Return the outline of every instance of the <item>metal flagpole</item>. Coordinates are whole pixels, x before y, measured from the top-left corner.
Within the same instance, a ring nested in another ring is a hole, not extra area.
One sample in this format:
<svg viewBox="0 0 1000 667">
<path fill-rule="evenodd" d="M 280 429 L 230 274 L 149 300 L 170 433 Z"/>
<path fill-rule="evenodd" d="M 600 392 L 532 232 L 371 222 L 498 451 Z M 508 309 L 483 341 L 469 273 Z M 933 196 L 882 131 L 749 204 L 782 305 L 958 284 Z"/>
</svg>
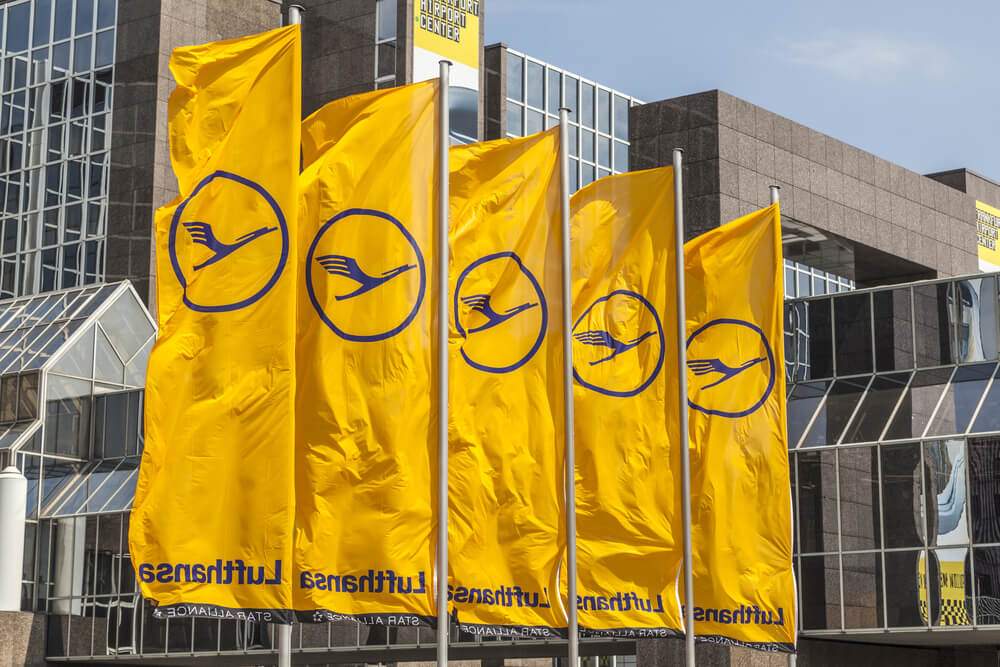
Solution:
<svg viewBox="0 0 1000 667">
<path fill-rule="evenodd" d="M 576 513 L 575 490 L 575 450 L 573 380 L 571 264 L 570 255 L 570 210 L 568 136 L 568 107 L 559 109 L 560 115 L 561 222 L 562 284 L 563 311 L 562 334 L 563 339 L 565 470 L 565 502 L 566 506 L 568 630 L 568 667 L 577 667 L 579 652 L 577 594 Z"/>
<path fill-rule="evenodd" d="M 439 80 L 439 146 L 438 167 L 439 193 L 437 231 L 437 250 L 438 272 L 437 287 L 438 303 L 438 521 L 437 606 L 437 667 L 448 667 L 449 618 L 447 602 L 449 565 L 448 554 L 448 482 L 449 478 L 448 441 L 449 368 L 448 357 L 449 313 L 448 309 L 449 277 L 449 151 L 450 147 L 449 88 L 451 61 L 441 60 Z"/>
<path fill-rule="evenodd" d="M 291 667 L 291 650 L 292 626 L 281 624 L 276 627 L 278 651 L 278 667 Z M 287 15 L 287 23 L 290 25 L 302 23 L 302 17 L 304 10 L 301 5 L 293 4 L 288 6 Z"/>
<path fill-rule="evenodd" d="M 681 487 L 684 542 L 683 568 L 685 595 L 684 615 L 685 631 L 685 651 L 687 667 L 695 667 L 694 593 L 693 588 L 691 497 L 688 421 L 688 401 L 687 378 L 685 282 L 682 161 L 683 150 L 675 148 L 673 152 L 675 232 L 676 283 L 678 397 L 679 437 L 681 460 Z"/>
<path fill-rule="evenodd" d="M 775 204 L 779 202 L 779 198 L 780 186 L 776 185 L 770 185 L 769 188 L 771 205 Z M 794 651 L 788 655 L 788 663 L 789 667 L 797 667 L 797 655 Z M 796 614 L 796 622 L 798 620 Z"/>
</svg>

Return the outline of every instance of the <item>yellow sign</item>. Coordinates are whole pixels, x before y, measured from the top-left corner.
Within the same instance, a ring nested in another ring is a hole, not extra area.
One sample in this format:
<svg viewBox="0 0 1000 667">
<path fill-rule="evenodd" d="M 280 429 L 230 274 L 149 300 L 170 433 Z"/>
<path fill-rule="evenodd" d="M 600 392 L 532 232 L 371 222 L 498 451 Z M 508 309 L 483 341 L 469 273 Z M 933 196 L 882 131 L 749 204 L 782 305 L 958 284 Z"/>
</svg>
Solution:
<svg viewBox="0 0 1000 667">
<path fill-rule="evenodd" d="M 420 0 L 419 4 L 415 3 L 414 12 L 415 19 L 414 46 L 438 55 L 455 63 L 478 69 L 480 44 L 480 17 L 482 9 L 482 2 L 475 0 Z"/>
<path fill-rule="evenodd" d="M 997 247 L 1000 236 L 1000 210 L 977 200 L 976 204 L 977 215 L 978 251 L 980 263 L 986 262 L 992 266 L 981 267 L 984 270 L 1000 270 L 1000 252 Z"/>
</svg>

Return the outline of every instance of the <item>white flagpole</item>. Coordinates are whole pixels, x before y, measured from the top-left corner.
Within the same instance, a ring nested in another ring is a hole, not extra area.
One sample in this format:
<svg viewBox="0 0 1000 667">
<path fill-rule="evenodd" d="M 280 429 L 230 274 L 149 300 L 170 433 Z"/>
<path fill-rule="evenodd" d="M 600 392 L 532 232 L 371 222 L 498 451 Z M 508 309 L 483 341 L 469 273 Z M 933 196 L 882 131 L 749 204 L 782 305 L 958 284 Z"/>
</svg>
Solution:
<svg viewBox="0 0 1000 667">
<path fill-rule="evenodd" d="M 780 186 L 776 185 L 769 185 L 770 197 L 770 203 L 773 205 L 779 202 L 779 198 Z M 797 655 L 794 651 L 788 655 L 788 663 L 789 667 L 797 667 Z"/>
<path fill-rule="evenodd" d="M 279 624 L 276 628 L 278 655 L 278 667 L 291 667 L 291 649 L 292 625 Z M 288 5 L 287 22 L 290 25 L 302 23 L 302 17 L 304 10 L 302 6 L 297 4 Z"/>
<path fill-rule="evenodd" d="M 679 437 L 681 465 L 681 487 L 684 542 L 683 569 L 685 592 L 684 620 L 685 626 L 685 651 L 687 667 L 695 667 L 694 595 L 693 591 L 692 534 L 690 469 L 688 426 L 687 358 L 686 349 L 687 336 L 686 327 L 684 240 L 682 168 L 682 150 L 674 148 L 673 152 L 675 232 L 676 282 L 678 396 Z"/>
<path fill-rule="evenodd" d="M 449 160 L 450 138 L 449 97 L 450 61 L 441 60 L 439 86 L 439 152 L 438 165 L 439 193 L 437 229 L 437 252 L 438 270 L 437 283 L 438 305 L 438 515 L 437 610 L 437 667 L 448 667 L 449 618 L 447 602 L 449 565 L 448 554 L 448 483 L 449 477 L 448 446 L 449 364 L 448 347 L 449 323 L 449 192 Z"/>
<path fill-rule="evenodd" d="M 568 108 L 560 108 L 561 228 L 562 278 L 563 317 L 562 330 L 564 358 L 564 422 L 565 452 L 565 502 L 566 506 L 568 629 L 568 667 L 578 667 L 579 652 L 577 594 L 576 523 L 575 480 L 575 450 L 572 339 L 572 307 L 570 241 L 570 211 L 568 135 Z"/>
</svg>

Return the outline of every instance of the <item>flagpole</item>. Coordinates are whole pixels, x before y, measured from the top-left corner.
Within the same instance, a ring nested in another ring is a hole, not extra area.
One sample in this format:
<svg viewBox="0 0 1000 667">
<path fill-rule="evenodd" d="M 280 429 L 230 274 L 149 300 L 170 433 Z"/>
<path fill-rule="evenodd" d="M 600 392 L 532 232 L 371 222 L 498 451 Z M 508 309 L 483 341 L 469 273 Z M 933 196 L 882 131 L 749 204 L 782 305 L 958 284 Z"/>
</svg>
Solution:
<svg viewBox="0 0 1000 667">
<path fill-rule="evenodd" d="M 292 626 L 285 624 L 279 624 L 276 628 L 278 655 L 278 667 L 291 667 L 291 648 Z M 290 25 L 302 24 L 303 6 L 296 4 L 288 5 L 287 16 L 287 23 Z"/>
<path fill-rule="evenodd" d="M 448 667 L 449 618 L 447 605 L 449 565 L 448 552 L 448 483 L 449 479 L 448 444 L 449 362 L 448 344 L 449 328 L 448 308 L 449 280 L 449 151 L 450 147 L 449 86 L 451 61 L 441 60 L 439 80 L 439 129 L 437 255 L 438 267 L 437 285 L 438 303 L 438 423 L 437 446 L 438 460 L 438 527 L 437 598 L 437 667 Z"/>
<path fill-rule="evenodd" d="M 685 598 L 684 613 L 686 666 L 695 667 L 695 647 L 691 499 L 688 423 L 687 359 L 686 348 L 687 335 L 686 326 L 683 198 L 682 175 L 682 150 L 675 148 L 673 152 L 676 278 L 677 346 L 679 439 L 681 464 L 681 484 L 683 531 L 683 569 Z"/>
<path fill-rule="evenodd" d="M 577 590 L 575 467 L 574 400 L 573 396 L 572 311 L 570 244 L 570 210 L 568 136 L 568 107 L 559 109 L 560 117 L 561 222 L 562 284 L 563 315 L 562 330 L 563 345 L 564 395 L 565 482 L 567 553 L 568 643 L 568 667 L 577 667 L 579 654 Z"/>
<path fill-rule="evenodd" d="M 773 184 L 769 186 L 770 198 L 770 205 L 778 204 L 779 200 L 780 186 Z M 788 663 L 789 667 L 797 667 L 797 655 L 794 651 L 794 645 L 793 647 L 793 652 L 788 655 Z M 798 621 L 796 613 L 796 623 Z"/>
</svg>

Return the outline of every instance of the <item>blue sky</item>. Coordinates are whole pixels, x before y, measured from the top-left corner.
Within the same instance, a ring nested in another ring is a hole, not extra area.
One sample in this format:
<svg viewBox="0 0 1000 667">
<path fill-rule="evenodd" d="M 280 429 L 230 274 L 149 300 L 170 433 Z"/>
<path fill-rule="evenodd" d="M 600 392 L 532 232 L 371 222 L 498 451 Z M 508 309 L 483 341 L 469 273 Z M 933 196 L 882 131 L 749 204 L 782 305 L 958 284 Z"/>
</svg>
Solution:
<svg viewBox="0 0 1000 667">
<path fill-rule="evenodd" d="M 770 2 L 638 0 L 612 2 L 592 0 L 487 0 L 486 5 L 486 44 L 500 43 L 647 101 L 718 88 L 920 173 L 966 167 L 1000 182 L 1000 4 L 997 0 L 957 1 L 842 0 L 825 4 L 808 0 Z"/>
</svg>

